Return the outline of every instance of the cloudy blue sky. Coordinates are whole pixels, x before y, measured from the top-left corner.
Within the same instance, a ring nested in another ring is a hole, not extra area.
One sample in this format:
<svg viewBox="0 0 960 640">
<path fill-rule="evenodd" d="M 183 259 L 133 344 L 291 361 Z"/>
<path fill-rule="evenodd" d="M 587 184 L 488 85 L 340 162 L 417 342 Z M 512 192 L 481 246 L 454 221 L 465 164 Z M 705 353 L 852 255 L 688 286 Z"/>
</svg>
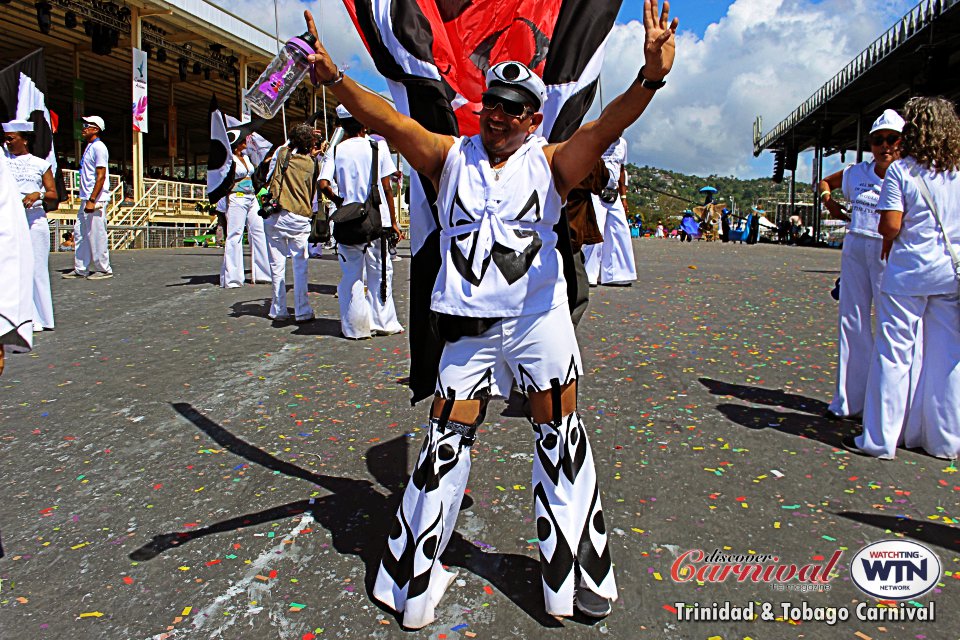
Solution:
<svg viewBox="0 0 960 640">
<path fill-rule="evenodd" d="M 624 133 L 629 143 L 630 162 L 701 175 L 733 175 L 744 178 L 768 176 L 773 165 L 770 155 L 752 156 L 752 126 L 758 114 L 763 120 L 763 129 L 766 133 L 916 4 L 913 0 L 678 0 L 672 3 L 672 14 L 680 18 L 676 64 L 665 89 L 661 91 L 641 119 Z M 344 7 L 338 0 L 280 0 L 280 32 L 282 39 L 303 30 L 301 10 L 309 7 L 317 18 L 322 16 L 324 42 L 333 57 L 361 82 L 378 91 L 387 89 L 362 45 Z M 608 100 L 628 87 L 642 63 L 642 0 L 624 0 L 615 26 L 611 33 L 601 78 L 603 95 Z M 272 31 L 273 21 L 263 0 L 212 0 L 235 13 Z M 809 181 L 809 154 L 801 156 L 798 180 Z M 828 169 L 840 166 L 838 157 L 828 160 Z M 600 113 L 596 103 L 588 118 Z"/>
</svg>

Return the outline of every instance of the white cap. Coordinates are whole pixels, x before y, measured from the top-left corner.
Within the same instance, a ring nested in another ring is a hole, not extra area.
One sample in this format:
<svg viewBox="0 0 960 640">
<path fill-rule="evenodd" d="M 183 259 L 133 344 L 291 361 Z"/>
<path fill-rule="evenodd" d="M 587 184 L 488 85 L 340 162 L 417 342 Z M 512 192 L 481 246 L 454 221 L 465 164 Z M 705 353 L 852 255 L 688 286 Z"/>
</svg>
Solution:
<svg viewBox="0 0 960 640">
<path fill-rule="evenodd" d="M 34 126 L 32 122 L 24 120 L 14 120 L 2 124 L 4 133 L 13 132 L 34 132 Z"/>
<path fill-rule="evenodd" d="M 101 117 L 97 116 L 85 116 L 81 118 L 83 122 L 91 124 L 98 127 L 101 131 L 105 131 L 105 125 L 104 121 Z"/>
<path fill-rule="evenodd" d="M 873 123 L 870 132 L 871 134 L 879 130 L 891 130 L 900 133 L 902 133 L 905 122 L 901 116 L 895 111 L 891 109 L 886 109 Z"/>
<path fill-rule="evenodd" d="M 336 107 L 336 115 L 340 120 L 353 118 L 349 111 L 341 104 Z"/>
<path fill-rule="evenodd" d="M 546 98 L 546 86 L 540 77 L 535 74 L 524 64 L 514 61 L 505 61 L 495 65 L 488 70 L 485 77 L 487 86 L 485 93 L 492 94 L 505 99 L 523 103 L 534 101 L 536 110 L 540 110 Z"/>
</svg>

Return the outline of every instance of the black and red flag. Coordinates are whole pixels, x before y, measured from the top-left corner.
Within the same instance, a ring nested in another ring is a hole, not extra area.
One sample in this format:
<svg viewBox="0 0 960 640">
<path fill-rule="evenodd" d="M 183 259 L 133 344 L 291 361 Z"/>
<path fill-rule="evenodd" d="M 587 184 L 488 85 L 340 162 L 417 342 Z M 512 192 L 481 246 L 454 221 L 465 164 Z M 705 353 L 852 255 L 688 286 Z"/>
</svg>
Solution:
<svg viewBox="0 0 960 640">
<path fill-rule="evenodd" d="M 387 79 L 396 106 L 435 133 L 469 136 L 478 132 L 478 116 L 486 69 L 506 59 L 525 63 L 542 78 L 548 88 L 541 134 L 553 143 L 567 139 L 579 126 L 595 96 L 607 37 L 619 11 L 621 0 L 361 0 L 343 0 L 379 72 Z M 411 178 L 410 201 L 410 229 L 412 250 L 409 337 L 411 345 L 410 385 L 414 402 L 433 395 L 441 345 L 430 330 L 429 313 L 430 293 L 440 265 L 437 213 L 430 205 L 437 198 L 429 182 Z"/>
</svg>

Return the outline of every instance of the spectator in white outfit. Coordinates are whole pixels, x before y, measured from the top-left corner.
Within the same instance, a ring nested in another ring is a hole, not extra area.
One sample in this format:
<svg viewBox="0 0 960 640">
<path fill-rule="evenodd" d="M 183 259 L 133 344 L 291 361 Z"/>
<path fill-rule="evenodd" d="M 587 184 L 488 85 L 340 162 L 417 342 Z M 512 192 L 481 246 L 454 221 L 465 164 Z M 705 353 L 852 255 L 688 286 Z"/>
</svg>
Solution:
<svg viewBox="0 0 960 640">
<path fill-rule="evenodd" d="M 852 165 L 825 178 L 819 185 L 820 197 L 833 218 L 849 220 L 842 250 L 841 265 L 838 334 L 838 353 L 835 394 L 825 414 L 828 419 L 836 420 L 862 414 L 873 345 L 872 312 L 874 300 L 878 298 L 885 263 L 881 259 L 882 238 L 878 230 L 879 216 L 876 207 L 882 183 L 888 167 L 900 157 L 900 138 L 905 122 L 895 111 L 887 109 L 873 122 L 868 139 L 874 159 Z M 837 202 L 831 198 L 831 190 L 841 188 L 844 196 L 850 204 L 850 215 L 845 214 Z"/>
<path fill-rule="evenodd" d="M 106 125 L 100 116 L 83 117 L 82 137 L 87 144 L 81 159 L 79 173 L 79 192 L 81 203 L 75 227 L 75 271 L 64 274 L 63 278 L 88 278 L 92 280 L 112 278 L 113 273 L 110 263 L 106 224 L 107 206 L 110 200 L 108 163 L 109 153 L 106 146 L 99 137 Z"/>
<path fill-rule="evenodd" d="M 244 152 L 247 142 L 245 137 L 239 137 L 233 144 L 233 150 L 235 171 L 234 178 L 235 182 L 230 194 L 217 205 L 225 211 L 227 222 L 227 227 L 221 274 L 221 288 L 237 288 L 243 286 L 245 280 L 243 254 L 243 232 L 246 227 L 251 254 L 251 280 L 253 284 L 272 282 L 266 238 L 262 219 L 258 213 L 260 207 L 254 194 L 252 178 L 255 168 Z"/>
<path fill-rule="evenodd" d="M 393 263 L 388 257 L 383 263 L 381 241 L 374 240 L 365 244 L 338 244 L 337 251 L 342 273 L 338 288 L 341 317 L 341 329 L 345 338 L 362 339 L 377 335 L 389 335 L 404 331 L 398 320 L 392 292 Z M 384 231 L 391 229 L 399 236 L 400 232 L 396 222 L 391 179 L 396 170 L 385 142 L 371 142 L 363 125 L 354 119 L 341 104 L 337 109 L 338 118 L 345 133 L 344 139 L 335 147 L 332 163 L 329 159 L 323 164 L 320 177 L 320 190 L 339 207 L 344 203 L 365 202 L 369 191 L 373 156 L 371 144 L 378 145 L 378 164 L 375 183 L 380 190 L 380 204 L 381 224 Z M 381 299 L 382 271 L 386 270 L 386 300 Z M 338 184 L 339 194 L 333 193 L 330 182 Z"/>
<path fill-rule="evenodd" d="M 34 304 L 33 331 L 54 330 L 54 317 L 48 265 L 50 249 L 50 230 L 43 201 L 56 202 L 57 194 L 51 166 L 49 162 L 30 153 L 28 145 L 32 142 L 33 122 L 15 120 L 3 124 L 5 146 L 9 154 L 8 168 L 17 184 L 28 223 L 34 259 L 34 272 L 33 295 Z"/>
<path fill-rule="evenodd" d="M 627 142 L 621 137 L 604 152 L 602 158 L 610 173 L 610 182 L 599 197 L 594 196 L 593 201 L 597 216 L 597 221 L 603 235 L 603 243 L 584 246 L 586 273 L 591 285 L 630 286 L 636 279 L 636 270 L 629 225 L 627 219 L 627 204 L 626 193 L 627 177 L 625 167 L 627 160 Z"/>
<path fill-rule="evenodd" d="M 308 301 L 308 264 L 307 241 L 310 233 L 314 199 L 316 195 L 318 174 L 317 163 L 313 153 L 316 138 L 313 127 L 307 124 L 300 124 L 293 128 L 287 145 L 277 152 L 269 180 L 268 190 L 280 206 L 280 210 L 269 215 L 264 222 L 270 258 L 273 288 L 273 300 L 268 315 L 271 319 L 281 321 L 289 319 L 286 301 L 286 287 L 285 274 L 287 257 L 292 259 L 294 278 L 295 321 L 305 323 L 314 319 L 314 312 Z"/>
<path fill-rule="evenodd" d="M 34 313 L 33 296 L 33 253 L 26 220 L 16 184 L 11 175 L 8 166 L 9 160 L 4 154 L 0 154 L 0 280 L 3 284 L 0 288 L 0 375 L 5 366 L 5 353 L 17 353 L 31 351 L 33 338 L 32 321 Z"/>
<path fill-rule="evenodd" d="M 918 337 L 918 327 L 923 326 L 923 358 L 921 364 L 919 390 L 908 411 L 921 413 L 911 417 L 904 442 L 907 447 L 921 447 L 935 457 L 955 459 L 960 451 L 960 267 L 957 256 L 960 247 L 960 123 L 953 103 L 945 99 L 918 97 L 908 101 L 904 109 L 905 124 L 901 144 L 902 158 L 889 166 L 876 207 L 880 214 L 879 231 L 883 238 L 882 256 L 887 260 L 877 306 L 877 336 L 867 386 L 862 435 L 844 441 L 846 448 L 880 458 L 893 459 L 907 420 L 910 373 Z"/>
</svg>

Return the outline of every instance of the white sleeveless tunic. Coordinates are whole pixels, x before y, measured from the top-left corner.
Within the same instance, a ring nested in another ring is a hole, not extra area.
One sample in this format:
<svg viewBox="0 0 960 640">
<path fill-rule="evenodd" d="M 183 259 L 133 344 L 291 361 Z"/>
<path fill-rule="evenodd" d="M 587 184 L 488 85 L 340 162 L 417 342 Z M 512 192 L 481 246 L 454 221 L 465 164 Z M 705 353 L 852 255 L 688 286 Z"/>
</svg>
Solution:
<svg viewBox="0 0 960 640">
<path fill-rule="evenodd" d="M 458 138 L 448 153 L 441 178 L 437 202 L 441 228 L 440 245 L 442 264 L 431 296 L 431 310 L 450 315 L 472 317 L 512 317 L 543 313 L 566 302 L 566 288 L 554 225 L 559 221 L 562 203 L 543 149 L 547 142 L 543 137 L 530 136 L 501 169 L 494 172 L 478 135 Z"/>
</svg>

